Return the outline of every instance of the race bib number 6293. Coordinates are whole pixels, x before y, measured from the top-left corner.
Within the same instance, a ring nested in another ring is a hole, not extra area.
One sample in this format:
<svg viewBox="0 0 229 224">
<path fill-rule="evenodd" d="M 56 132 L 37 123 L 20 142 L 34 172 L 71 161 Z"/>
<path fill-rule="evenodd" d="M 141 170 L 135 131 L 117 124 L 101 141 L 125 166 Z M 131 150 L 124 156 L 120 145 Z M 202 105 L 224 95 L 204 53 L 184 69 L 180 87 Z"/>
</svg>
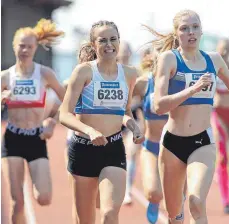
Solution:
<svg viewBox="0 0 229 224">
<path fill-rule="evenodd" d="M 16 80 L 14 86 L 13 85 L 13 90 L 12 92 L 14 96 L 18 100 L 37 100 L 39 97 L 40 92 L 36 80 Z"/>
</svg>

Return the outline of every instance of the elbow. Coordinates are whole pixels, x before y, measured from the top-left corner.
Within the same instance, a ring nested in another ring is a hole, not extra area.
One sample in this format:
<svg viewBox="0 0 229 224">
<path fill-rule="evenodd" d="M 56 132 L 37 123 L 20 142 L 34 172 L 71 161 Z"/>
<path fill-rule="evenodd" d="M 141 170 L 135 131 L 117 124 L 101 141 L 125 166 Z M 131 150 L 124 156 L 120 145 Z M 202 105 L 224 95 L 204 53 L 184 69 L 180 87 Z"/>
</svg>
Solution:
<svg viewBox="0 0 229 224">
<path fill-rule="evenodd" d="M 161 116 L 159 115 L 162 115 L 166 113 L 163 109 L 163 108 L 160 103 L 155 103 L 154 106 L 154 111 L 157 115 Z"/>
<path fill-rule="evenodd" d="M 156 108 L 155 111 L 156 114 L 160 116 L 164 114 L 164 113 L 160 108 Z"/>
<path fill-rule="evenodd" d="M 63 126 L 65 122 L 64 121 L 65 114 L 64 113 L 60 111 L 59 114 L 59 121 Z"/>
<path fill-rule="evenodd" d="M 59 113 L 59 120 L 60 124 L 64 125 L 67 115 L 67 111 L 64 109 L 62 104 L 61 104 L 58 111 Z"/>
</svg>

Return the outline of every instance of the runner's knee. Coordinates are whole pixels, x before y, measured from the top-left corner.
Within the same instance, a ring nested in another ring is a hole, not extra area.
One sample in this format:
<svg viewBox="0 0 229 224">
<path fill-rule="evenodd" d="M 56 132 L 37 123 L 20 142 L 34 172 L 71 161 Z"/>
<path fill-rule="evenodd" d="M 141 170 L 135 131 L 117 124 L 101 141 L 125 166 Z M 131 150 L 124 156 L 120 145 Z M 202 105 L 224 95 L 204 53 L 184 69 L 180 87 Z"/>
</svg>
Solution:
<svg viewBox="0 0 229 224">
<path fill-rule="evenodd" d="M 51 194 L 49 193 L 38 193 L 37 197 L 37 201 L 41 206 L 50 205 L 51 203 Z"/>
<path fill-rule="evenodd" d="M 116 221 L 118 218 L 119 209 L 118 208 L 114 209 L 116 208 L 112 208 L 108 209 L 105 209 L 101 210 L 101 219 L 103 224 L 116 223 Z"/>
<path fill-rule="evenodd" d="M 199 198 L 198 198 L 194 195 L 190 195 L 189 198 L 189 204 L 190 212 L 194 220 L 198 219 L 204 216 L 205 216 L 205 201 L 204 201 Z"/>
<path fill-rule="evenodd" d="M 158 203 L 162 200 L 163 196 L 161 191 L 157 189 L 145 189 L 144 191 L 146 199 L 152 203 Z"/>
</svg>

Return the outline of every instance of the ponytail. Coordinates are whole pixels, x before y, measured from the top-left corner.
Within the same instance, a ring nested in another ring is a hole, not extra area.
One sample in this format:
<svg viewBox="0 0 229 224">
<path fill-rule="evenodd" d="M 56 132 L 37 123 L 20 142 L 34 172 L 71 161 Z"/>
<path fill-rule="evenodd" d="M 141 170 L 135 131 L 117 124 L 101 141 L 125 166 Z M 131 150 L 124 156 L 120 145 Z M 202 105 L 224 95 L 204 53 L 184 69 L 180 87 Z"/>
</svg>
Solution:
<svg viewBox="0 0 229 224">
<path fill-rule="evenodd" d="M 63 36 L 64 34 L 64 32 L 63 31 L 59 31 L 56 29 L 56 25 L 50 20 L 47 20 L 42 18 L 42 19 L 38 21 L 37 25 L 33 28 L 31 27 L 27 27 L 19 28 L 14 35 L 13 46 L 15 46 L 17 37 L 22 34 L 29 35 L 34 35 L 38 43 L 39 44 L 43 46 L 45 50 L 49 50 L 48 49 L 47 47 L 51 47 L 54 44 L 58 43 L 57 38 Z"/>
<path fill-rule="evenodd" d="M 51 21 L 52 20 L 40 19 L 37 24 L 33 29 L 35 34 L 37 38 L 38 43 L 44 47 L 46 49 L 47 47 L 52 45 L 58 43 L 58 42 L 57 38 L 63 36 L 64 34 L 64 32 L 62 31 L 58 31 L 56 28 L 56 24 Z"/>
<path fill-rule="evenodd" d="M 78 57 L 79 63 L 87 62 L 92 61 L 96 59 L 97 59 L 96 51 L 95 50 L 91 43 L 87 43 L 82 45 L 79 51 Z"/>
<path fill-rule="evenodd" d="M 150 42 L 152 43 L 154 48 L 160 53 L 164 52 L 165 51 L 173 49 L 177 49 L 179 47 L 179 43 L 177 39 L 175 37 L 174 33 L 172 33 L 172 32 L 166 35 L 161 34 L 156 31 L 148 26 L 147 25 L 143 25 L 146 29 L 154 35 L 157 39 Z"/>
<path fill-rule="evenodd" d="M 156 53 L 157 51 L 157 55 L 155 55 L 154 59 L 152 59 L 151 70 L 154 76 L 156 74 L 158 58 L 158 55 L 163 52 L 174 49 L 176 49 L 179 47 L 179 43 L 177 39 L 175 37 L 174 33 L 172 33 L 172 32 L 166 35 L 161 34 L 156 31 L 148 26 L 146 25 L 142 25 L 157 38 L 154 40 L 150 42 L 153 46 L 152 46 L 155 52 Z"/>
</svg>

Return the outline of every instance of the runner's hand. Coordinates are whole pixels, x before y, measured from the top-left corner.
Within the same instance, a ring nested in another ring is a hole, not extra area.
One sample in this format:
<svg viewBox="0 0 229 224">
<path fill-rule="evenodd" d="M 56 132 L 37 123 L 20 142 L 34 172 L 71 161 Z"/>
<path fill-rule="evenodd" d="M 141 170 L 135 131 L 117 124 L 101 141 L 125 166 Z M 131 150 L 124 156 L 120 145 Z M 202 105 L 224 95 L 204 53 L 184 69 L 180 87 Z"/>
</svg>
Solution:
<svg viewBox="0 0 229 224">
<path fill-rule="evenodd" d="M 43 123 L 43 131 L 40 135 L 40 137 L 42 140 L 49 139 L 52 137 L 56 123 L 56 121 L 52 118 L 48 118 L 44 120 Z"/>
<path fill-rule="evenodd" d="M 4 90 L 1 94 L 1 104 L 5 104 L 8 99 L 11 99 L 9 98 L 13 95 L 12 94 L 11 90 Z"/>
<path fill-rule="evenodd" d="M 133 131 L 133 142 L 136 144 L 140 144 L 144 142 L 145 138 L 144 136 L 139 129 L 138 127 L 137 129 Z"/>
<path fill-rule="evenodd" d="M 106 138 L 103 134 L 96 130 L 92 128 L 90 128 L 87 133 L 88 134 L 93 145 L 98 146 L 105 146 L 108 142 Z"/>
<path fill-rule="evenodd" d="M 196 92 L 200 92 L 203 88 L 208 86 L 211 85 L 212 80 L 213 82 L 212 77 L 210 73 L 205 73 L 205 74 L 201 76 L 197 82 L 193 85 L 193 89 L 194 88 Z"/>
</svg>

